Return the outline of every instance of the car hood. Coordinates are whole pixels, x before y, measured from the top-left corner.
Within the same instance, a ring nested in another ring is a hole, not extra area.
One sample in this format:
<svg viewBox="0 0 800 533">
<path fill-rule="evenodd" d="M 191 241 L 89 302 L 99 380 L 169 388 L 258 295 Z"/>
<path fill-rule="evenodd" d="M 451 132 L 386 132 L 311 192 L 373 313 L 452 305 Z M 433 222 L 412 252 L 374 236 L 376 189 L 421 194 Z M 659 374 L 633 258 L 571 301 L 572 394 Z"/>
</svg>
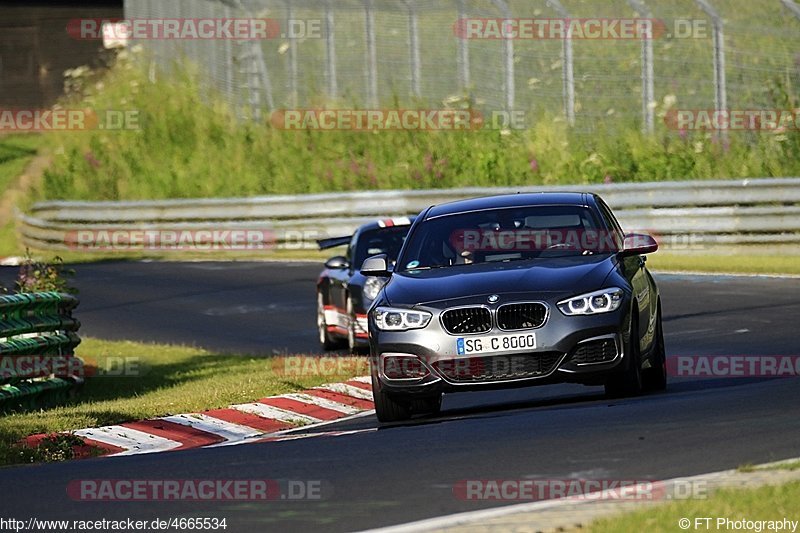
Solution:
<svg viewBox="0 0 800 533">
<path fill-rule="evenodd" d="M 494 294 L 529 293 L 540 293 L 543 298 L 557 294 L 576 294 L 602 288 L 602 284 L 616 265 L 616 256 L 604 256 L 553 258 L 506 263 L 492 263 L 451 267 L 428 270 L 409 271 L 395 274 L 386 286 L 384 294 L 390 305 L 420 305 L 440 303 L 444 305 L 454 305 L 456 300 L 470 300 Z"/>
</svg>

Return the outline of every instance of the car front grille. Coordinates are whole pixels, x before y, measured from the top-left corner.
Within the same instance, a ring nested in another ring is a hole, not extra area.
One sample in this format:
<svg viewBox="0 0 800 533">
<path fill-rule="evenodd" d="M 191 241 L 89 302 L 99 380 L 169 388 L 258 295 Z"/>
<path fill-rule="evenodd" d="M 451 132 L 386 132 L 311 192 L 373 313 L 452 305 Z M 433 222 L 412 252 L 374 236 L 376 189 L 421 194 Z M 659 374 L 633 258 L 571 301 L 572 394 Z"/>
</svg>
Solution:
<svg viewBox="0 0 800 533">
<path fill-rule="evenodd" d="M 442 324 L 449 334 L 469 334 L 490 332 L 492 326 L 491 315 L 488 309 L 483 307 L 466 307 L 446 310 L 441 316 Z"/>
<path fill-rule="evenodd" d="M 558 352 L 541 352 L 515 355 L 474 357 L 470 358 L 445 360 L 434 363 L 434 368 L 449 381 L 457 383 L 475 383 L 514 380 L 539 377 L 551 373 L 557 365 L 562 354 Z"/>
<path fill-rule="evenodd" d="M 617 356 L 617 347 L 614 339 L 609 338 L 582 343 L 573 351 L 570 361 L 575 364 L 589 364 L 606 362 L 611 361 Z"/>
<path fill-rule="evenodd" d="M 515 303 L 500 306 L 497 311 L 497 321 L 499 329 L 508 330 L 514 330 L 536 328 L 541 327 L 544 323 L 547 317 L 547 307 L 541 303 Z"/>
</svg>

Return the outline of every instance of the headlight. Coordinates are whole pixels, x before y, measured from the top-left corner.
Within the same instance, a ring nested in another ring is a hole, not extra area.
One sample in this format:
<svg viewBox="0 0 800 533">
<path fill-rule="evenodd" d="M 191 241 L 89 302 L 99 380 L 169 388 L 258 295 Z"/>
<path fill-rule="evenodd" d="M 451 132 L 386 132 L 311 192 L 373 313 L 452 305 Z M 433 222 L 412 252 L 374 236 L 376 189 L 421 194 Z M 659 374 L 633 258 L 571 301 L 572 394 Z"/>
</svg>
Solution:
<svg viewBox="0 0 800 533">
<path fill-rule="evenodd" d="M 404 309 L 399 309 L 384 307 L 379 307 L 373 311 L 377 327 L 381 330 L 388 331 L 402 331 L 423 328 L 427 326 L 432 316 L 429 312 Z"/>
<path fill-rule="evenodd" d="M 614 311 L 619 308 L 622 302 L 623 294 L 622 289 L 614 287 L 578 296 L 562 301 L 557 304 L 560 311 L 566 315 L 587 315 L 604 313 Z"/>
<path fill-rule="evenodd" d="M 381 278 L 371 276 L 366 278 L 364 283 L 363 290 L 363 295 L 365 299 L 370 300 L 375 300 L 375 299 L 383 286 L 386 280 Z"/>
</svg>

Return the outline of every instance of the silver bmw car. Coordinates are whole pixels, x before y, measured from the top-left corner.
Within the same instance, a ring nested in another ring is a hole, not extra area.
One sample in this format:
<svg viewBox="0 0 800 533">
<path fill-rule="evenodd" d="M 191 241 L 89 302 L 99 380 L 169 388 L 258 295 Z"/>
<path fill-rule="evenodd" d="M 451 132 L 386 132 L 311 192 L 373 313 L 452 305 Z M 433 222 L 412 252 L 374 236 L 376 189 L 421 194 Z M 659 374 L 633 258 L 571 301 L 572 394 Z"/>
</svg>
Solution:
<svg viewBox="0 0 800 533">
<path fill-rule="evenodd" d="M 368 323 L 372 381 L 377 415 L 381 422 L 402 421 L 416 414 L 438 413 L 443 393 L 568 382 L 605 386 L 606 394 L 617 397 L 640 394 L 644 390 L 663 390 L 666 386 L 666 364 L 658 287 L 646 267 L 646 255 L 659 247 L 650 235 L 626 234 L 601 197 L 587 193 L 540 193 L 507 195 L 459 201 L 427 208 L 415 221 L 393 268 L 382 255 L 369 258 L 362 264 L 361 274 L 389 278 L 369 310 Z"/>
</svg>

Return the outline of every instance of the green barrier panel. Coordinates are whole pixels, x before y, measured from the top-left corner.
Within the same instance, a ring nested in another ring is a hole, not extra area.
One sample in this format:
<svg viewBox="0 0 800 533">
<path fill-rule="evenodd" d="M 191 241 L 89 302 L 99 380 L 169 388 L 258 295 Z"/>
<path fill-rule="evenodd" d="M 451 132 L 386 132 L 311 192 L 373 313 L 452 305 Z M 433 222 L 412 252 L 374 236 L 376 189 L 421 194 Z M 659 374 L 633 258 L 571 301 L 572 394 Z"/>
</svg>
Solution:
<svg viewBox="0 0 800 533">
<path fill-rule="evenodd" d="M 40 375 L 52 367 L 64 368 L 64 361 L 48 360 L 56 357 L 64 359 L 74 357 L 74 351 L 81 341 L 77 333 L 81 323 L 72 316 L 72 311 L 79 305 L 79 300 L 71 295 L 55 292 L 41 292 L 0 296 L 0 369 L 0 410 L 28 409 L 65 401 L 72 390 L 83 381 L 81 376 L 59 376 L 47 378 Z M 83 366 L 79 364 L 68 365 L 68 369 L 79 369 Z M 25 361 L 16 358 L 28 356 L 33 359 Z M 30 363 L 35 359 L 38 365 Z"/>
</svg>

